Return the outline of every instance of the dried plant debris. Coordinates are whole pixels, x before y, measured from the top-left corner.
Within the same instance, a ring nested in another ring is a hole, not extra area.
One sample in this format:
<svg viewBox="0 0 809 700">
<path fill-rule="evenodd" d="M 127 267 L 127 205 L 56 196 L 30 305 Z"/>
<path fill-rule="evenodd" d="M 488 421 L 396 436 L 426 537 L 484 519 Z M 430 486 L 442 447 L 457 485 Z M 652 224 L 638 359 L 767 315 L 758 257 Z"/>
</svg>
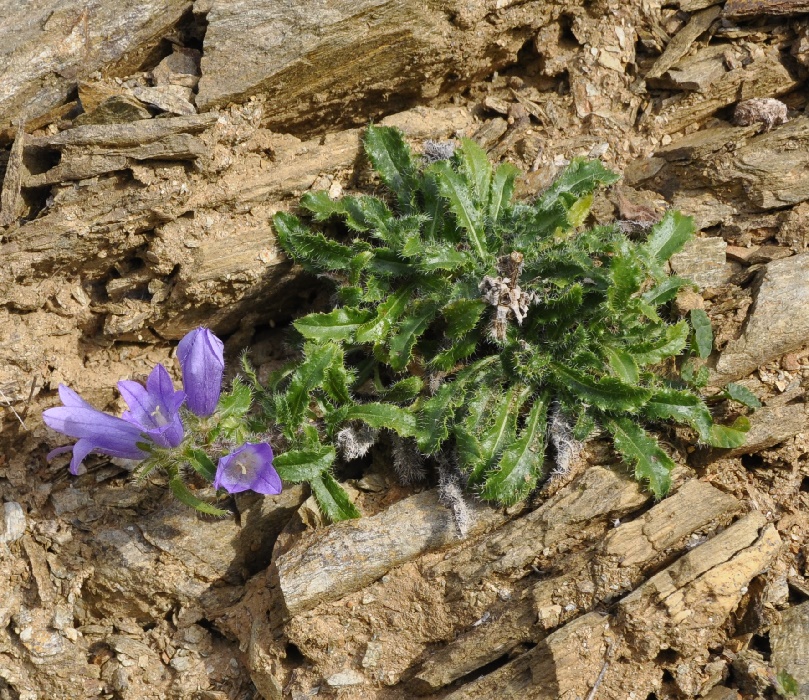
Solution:
<svg viewBox="0 0 809 700">
<path fill-rule="evenodd" d="M 788 119 L 787 112 L 787 105 L 779 100 L 772 98 L 752 98 L 738 103 L 734 110 L 733 123 L 738 126 L 747 126 L 755 124 L 762 124 L 766 133 L 775 126 L 786 123 Z"/>
</svg>

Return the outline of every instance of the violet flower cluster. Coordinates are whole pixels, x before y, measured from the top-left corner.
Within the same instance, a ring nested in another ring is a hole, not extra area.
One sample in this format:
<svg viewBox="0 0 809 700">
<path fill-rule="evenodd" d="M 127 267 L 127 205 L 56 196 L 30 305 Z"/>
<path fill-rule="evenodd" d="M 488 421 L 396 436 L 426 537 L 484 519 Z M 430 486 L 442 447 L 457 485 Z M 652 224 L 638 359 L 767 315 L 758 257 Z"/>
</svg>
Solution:
<svg viewBox="0 0 809 700">
<path fill-rule="evenodd" d="M 194 427 L 215 425 L 224 371 L 223 342 L 207 328 L 197 328 L 186 335 L 176 348 L 183 379 L 183 390 L 176 390 L 166 368 L 159 363 L 153 370 L 144 385 L 128 380 L 119 382 L 118 387 L 129 409 L 120 418 L 98 411 L 67 386 L 59 385 L 59 394 L 64 406 L 45 410 L 42 419 L 51 428 L 65 435 L 78 439 L 75 444 L 57 448 L 48 454 L 48 460 L 59 454 L 73 451 L 69 471 L 76 476 L 84 472 L 83 462 L 89 454 L 96 453 L 133 460 L 168 459 L 180 462 L 198 447 Z M 268 442 L 247 442 L 219 458 L 213 480 L 214 487 L 232 493 L 250 490 L 264 495 L 275 495 L 281 492 L 282 486 L 280 478 L 273 466 L 273 450 Z"/>
</svg>

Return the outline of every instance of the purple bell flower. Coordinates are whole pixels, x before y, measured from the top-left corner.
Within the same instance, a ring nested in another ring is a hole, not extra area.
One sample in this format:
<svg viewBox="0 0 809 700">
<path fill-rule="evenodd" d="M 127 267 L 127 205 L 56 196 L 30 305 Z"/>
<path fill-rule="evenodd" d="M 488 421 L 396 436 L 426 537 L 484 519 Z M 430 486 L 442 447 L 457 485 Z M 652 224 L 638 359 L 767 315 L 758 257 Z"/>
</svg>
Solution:
<svg viewBox="0 0 809 700">
<path fill-rule="evenodd" d="M 157 364 L 147 379 L 146 387 L 135 381 L 126 380 L 118 382 L 118 387 L 130 410 L 122 414 L 122 419 L 140 428 L 143 434 L 160 447 L 169 448 L 177 447 L 183 440 L 184 432 L 179 413 L 179 409 L 185 399 L 185 392 L 175 390 L 171 378 L 167 370 L 161 364 Z"/>
<path fill-rule="evenodd" d="M 148 441 L 139 427 L 125 420 L 104 413 L 94 408 L 75 392 L 64 385 L 59 385 L 59 394 L 64 406 L 50 409 L 43 412 L 43 420 L 49 427 L 70 437 L 79 438 L 75 445 L 57 448 L 48 454 L 48 461 L 58 454 L 73 450 L 69 471 L 75 475 L 83 473 L 82 462 L 92 452 L 99 452 L 110 456 L 131 459 L 144 459 L 148 454 L 137 445 Z"/>
<path fill-rule="evenodd" d="M 184 389 L 187 397 L 187 406 L 195 414 L 203 418 L 213 413 L 219 400 L 224 370 L 223 342 L 207 328 L 197 328 L 186 335 L 180 342 L 177 349 L 177 356 L 181 365 Z"/>
<path fill-rule="evenodd" d="M 272 465 L 273 453 L 271 446 L 267 443 L 246 443 L 230 454 L 219 459 L 213 486 L 217 489 L 223 488 L 230 493 L 236 493 L 249 490 L 265 495 L 276 495 L 281 493 L 282 487 L 281 479 Z"/>
</svg>

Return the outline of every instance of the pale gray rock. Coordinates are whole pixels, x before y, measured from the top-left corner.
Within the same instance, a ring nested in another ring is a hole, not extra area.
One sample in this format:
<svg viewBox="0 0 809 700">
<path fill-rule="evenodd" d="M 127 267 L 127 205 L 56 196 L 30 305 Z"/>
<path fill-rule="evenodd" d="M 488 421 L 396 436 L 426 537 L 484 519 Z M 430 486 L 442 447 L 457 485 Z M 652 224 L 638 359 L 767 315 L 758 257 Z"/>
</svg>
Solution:
<svg viewBox="0 0 809 700">
<path fill-rule="evenodd" d="M 192 5 L 191 0 L 125 0 L 113 3 L 96 2 L 89 4 L 83 0 L 34 0 L 22 3 L 17 0 L 0 0 L 0 127 L 23 115 L 27 121 L 44 114 L 64 101 L 79 79 L 85 78 L 101 68 L 124 75 L 137 68 L 145 53 L 156 45 Z"/>
<path fill-rule="evenodd" d="M 765 362 L 801 347 L 809 341 L 809 285 L 805 282 L 809 277 L 809 253 L 768 263 L 756 284 L 754 303 L 751 308 L 741 337 L 728 343 L 717 362 L 716 371 L 724 381 L 728 381 L 747 375 Z"/>
<path fill-rule="evenodd" d="M 357 685 L 364 682 L 364 676 L 359 672 L 351 670 L 347 670 L 333 675 L 326 679 L 327 686 L 336 687 L 343 687 Z"/>
<path fill-rule="evenodd" d="M 195 107 L 189 100 L 191 93 L 190 88 L 172 85 L 147 88 L 137 87 L 133 89 L 133 93 L 137 99 L 164 112 L 175 115 L 188 115 L 197 113 Z"/>
<path fill-rule="evenodd" d="M 414 495 L 398 502 L 375 516 L 342 522 L 328 528 L 310 533 L 276 559 L 280 582 L 280 588 L 287 610 L 294 615 L 312 608 L 325 601 L 334 600 L 359 589 L 382 576 L 390 570 L 426 552 L 453 543 L 457 536 L 451 512 L 440 504 L 435 490 Z M 504 521 L 505 516 L 486 505 L 473 502 L 468 505 L 473 516 L 469 534 L 473 535 Z"/>
<path fill-rule="evenodd" d="M 694 238 L 685 245 L 682 251 L 672 256 L 670 264 L 673 272 L 677 275 L 689 278 L 695 282 L 701 289 L 720 286 L 728 282 L 732 274 L 732 266 L 726 264 L 726 253 L 727 243 L 720 237 L 706 237 L 704 238 Z"/>
<path fill-rule="evenodd" d="M 774 668 L 786 670 L 796 681 L 799 687 L 798 700 L 809 700 L 809 601 L 782 611 L 780 622 L 771 627 L 769 637 L 772 650 L 771 664 Z"/>
<path fill-rule="evenodd" d="M 447 90 L 448 82 L 456 88 L 513 62 L 526 39 L 549 19 L 552 11 L 548 4 L 534 0 L 524 3 L 505 2 L 497 4 L 497 23 L 488 22 L 489 4 L 482 2 L 440 2 L 427 5 L 416 0 L 338 0 L 301 3 L 294 0 L 212 0 L 207 24 L 196 105 L 202 111 L 231 102 L 241 103 L 254 94 L 270 97 L 264 105 L 263 124 L 273 129 L 289 131 L 291 126 L 311 123 L 315 114 L 319 121 L 345 124 L 365 122 L 370 118 L 397 111 L 396 105 L 431 100 Z"/>
<path fill-rule="evenodd" d="M 0 542 L 5 543 L 12 542 L 20 539 L 26 531 L 26 517 L 22 507 L 18 502 L 7 502 L 3 504 L 3 513 L 2 528 L 0 531 Z"/>
</svg>

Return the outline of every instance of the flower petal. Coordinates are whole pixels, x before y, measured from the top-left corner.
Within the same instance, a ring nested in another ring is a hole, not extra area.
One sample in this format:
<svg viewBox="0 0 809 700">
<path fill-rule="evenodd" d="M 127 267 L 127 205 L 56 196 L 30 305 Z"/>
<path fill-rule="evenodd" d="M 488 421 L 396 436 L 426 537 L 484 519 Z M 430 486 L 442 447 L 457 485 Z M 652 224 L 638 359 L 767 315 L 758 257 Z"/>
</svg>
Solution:
<svg viewBox="0 0 809 700">
<path fill-rule="evenodd" d="M 96 447 L 92 440 L 88 438 L 84 438 L 77 441 L 73 448 L 73 454 L 69 469 L 70 473 L 74 475 L 79 475 L 85 473 L 86 469 L 82 464 L 84 460 Z"/>
<path fill-rule="evenodd" d="M 74 391 L 65 385 L 60 384 L 58 388 L 59 395 L 62 402 L 66 407 L 74 407 L 93 408 L 90 404 L 83 399 Z"/>
<path fill-rule="evenodd" d="M 43 411 L 43 420 L 50 428 L 69 436 L 79 438 L 98 438 L 116 444 L 134 444 L 142 439 L 142 430 L 136 426 L 120 418 L 114 417 L 92 408 L 76 407 L 57 407 Z"/>
<path fill-rule="evenodd" d="M 186 393 L 188 409 L 202 417 L 213 414 L 219 399 L 224 368 L 223 345 L 222 341 L 206 328 L 197 328 L 186 335 L 180 342 L 177 349 L 177 355 L 182 369 L 184 389 Z"/>
<path fill-rule="evenodd" d="M 158 407 L 155 398 L 138 382 L 129 380 L 118 381 L 118 388 L 130 410 L 124 413 L 122 419 L 145 430 L 158 428 L 160 424 L 156 421 L 154 411 Z"/>
<path fill-rule="evenodd" d="M 220 458 L 213 484 L 215 488 L 222 488 L 231 493 L 236 493 L 249 490 L 266 495 L 278 495 L 282 489 L 282 484 L 279 476 L 272 465 L 273 454 L 271 446 L 267 443 L 247 443 L 225 457 Z"/>
</svg>

